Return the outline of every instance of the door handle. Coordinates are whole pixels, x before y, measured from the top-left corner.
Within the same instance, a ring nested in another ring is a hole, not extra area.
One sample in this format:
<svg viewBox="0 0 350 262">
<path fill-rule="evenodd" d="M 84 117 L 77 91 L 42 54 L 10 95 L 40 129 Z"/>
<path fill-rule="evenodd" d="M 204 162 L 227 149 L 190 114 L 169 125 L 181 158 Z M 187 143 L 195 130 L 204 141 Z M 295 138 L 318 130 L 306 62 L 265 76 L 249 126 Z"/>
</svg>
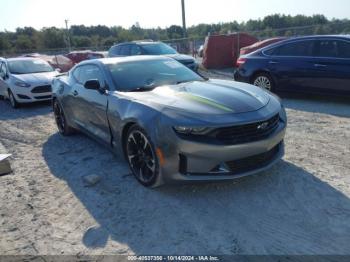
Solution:
<svg viewBox="0 0 350 262">
<path fill-rule="evenodd" d="M 327 67 L 327 65 L 321 64 L 314 64 L 315 67 Z"/>
<path fill-rule="evenodd" d="M 269 61 L 269 64 L 279 64 L 279 62 L 275 61 Z"/>
<path fill-rule="evenodd" d="M 78 96 L 79 92 L 78 94 L 78 91 L 74 90 L 73 92 L 73 96 Z"/>
</svg>

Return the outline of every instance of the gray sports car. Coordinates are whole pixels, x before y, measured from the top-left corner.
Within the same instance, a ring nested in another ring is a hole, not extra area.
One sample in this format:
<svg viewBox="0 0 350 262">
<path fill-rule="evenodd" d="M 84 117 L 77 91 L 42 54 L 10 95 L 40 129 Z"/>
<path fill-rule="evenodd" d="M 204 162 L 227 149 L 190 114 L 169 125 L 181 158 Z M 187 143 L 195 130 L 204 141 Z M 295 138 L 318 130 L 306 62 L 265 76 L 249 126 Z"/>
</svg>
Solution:
<svg viewBox="0 0 350 262">
<path fill-rule="evenodd" d="M 158 186 L 164 183 L 180 181 L 208 181 L 233 179 L 262 171 L 268 168 L 281 158 L 285 152 L 283 142 L 287 122 L 285 110 L 276 96 L 255 86 L 231 81 L 206 79 L 171 58 L 155 56 L 136 56 L 132 57 L 112 58 L 85 61 L 74 67 L 67 75 L 56 78 L 53 82 L 53 106 L 56 123 L 61 134 L 68 135 L 78 130 L 90 135 L 106 145 L 114 152 L 125 157 L 136 179 L 144 186 Z"/>
</svg>

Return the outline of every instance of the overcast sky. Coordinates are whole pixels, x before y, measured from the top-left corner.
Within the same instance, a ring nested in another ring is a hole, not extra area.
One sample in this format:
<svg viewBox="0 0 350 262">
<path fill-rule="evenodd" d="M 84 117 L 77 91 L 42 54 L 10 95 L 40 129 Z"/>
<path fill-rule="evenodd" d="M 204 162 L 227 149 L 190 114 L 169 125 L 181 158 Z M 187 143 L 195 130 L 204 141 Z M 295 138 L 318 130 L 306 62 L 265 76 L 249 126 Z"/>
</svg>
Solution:
<svg viewBox="0 0 350 262">
<path fill-rule="evenodd" d="M 128 28 L 137 22 L 143 27 L 150 28 L 159 26 L 163 28 L 173 24 L 181 25 L 181 0 L 97 0 L 95 1 L 85 0 L 0 0 L 0 31 L 8 30 L 11 31 L 18 27 L 31 26 L 37 29 L 51 26 L 64 27 L 64 19 L 69 19 L 70 24 L 74 24 L 95 25 L 100 24 L 110 26 L 118 25 Z M 308 15 L 317 14 L 323 14 L 329 18 L 350 18 L 350 0 L 186 0 L 186 6 L 187 24 L 189 26 L 201 23 L 211 23 L 226 22 L 236 20 L 240 22 L 263 17 L 267 15 L 276 13 L 293 15 L 300 14 Z"/>
</svg>

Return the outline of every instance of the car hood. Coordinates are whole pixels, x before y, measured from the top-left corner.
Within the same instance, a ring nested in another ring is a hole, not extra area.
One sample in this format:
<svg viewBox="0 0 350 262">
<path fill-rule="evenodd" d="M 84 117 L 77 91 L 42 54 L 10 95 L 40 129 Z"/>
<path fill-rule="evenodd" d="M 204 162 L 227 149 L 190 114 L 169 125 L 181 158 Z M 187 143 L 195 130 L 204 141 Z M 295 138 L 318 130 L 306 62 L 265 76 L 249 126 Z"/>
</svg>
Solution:
<svg viewBox="0 0 350 262">
<path fill-rule="evenodd" d="M 34 84 L 38 84 L 49 85 L 51 84 L 53 78 L 58 75 L 58 72 L 54 71 L 53 72 L 37 73 L 32 74 L 28 74 L 14 75 L 14 78 L 22 81 L 32 85 Z"/>
<path fill-rule="evenodd" d="M 166 56 L 174 59 L 180 62 L 187 62 L 192 61 L 190 62 L 194 61 L 194 58 L 188 55 L 178 54 L 168 54 L 170 55 L 166 55 Z"/>
<path fill-rule="evenodd" d="M 230 114 L 256 111 L 263 107 L 269 102 L 270 96 L 267 92 L 257 87 L 250 85 L 233 81 L 217 80 L 209 80 L 204 82 L 200 81 L 191 82 L 177 85 L 162 86 L 158 87 L 151 91 L 141 92 L 129 92 L 123 93 L 131 99 L 149 106 L 157 106 L 159 110 L 170 109 L 178 111 L 176 112 L 184 111 L 193 114 Z"/>
</svg>

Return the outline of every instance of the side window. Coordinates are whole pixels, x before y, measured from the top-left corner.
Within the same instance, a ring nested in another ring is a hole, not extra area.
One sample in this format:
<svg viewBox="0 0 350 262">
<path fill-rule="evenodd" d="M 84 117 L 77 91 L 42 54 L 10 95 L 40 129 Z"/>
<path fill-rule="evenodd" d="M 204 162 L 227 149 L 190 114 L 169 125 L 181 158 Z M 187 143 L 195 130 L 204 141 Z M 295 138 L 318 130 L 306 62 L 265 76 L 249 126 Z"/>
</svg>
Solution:
<svg viewBox="0 0 350 262">
<path fill-rule="evenodd" d="M 0 76 L 2 79 L 5 75 L 5 72 L 3 67 L 4 65 L 4 63 L 2 62 L 0 62 Z"/>
<path fill-rule="evenodd" d="M 129 56 L 130 54 L 130 45 L 122 45 L 120 51 L 120 55 L 125 56 Z"/>
<path fill-rule="evenodd" d="M 120 46 L 115 46 L 111 48 L 109 55 L 119 55 L 120 51 Z"/>
<path fill-rule="evenodd" d="M 9 72 L 8 71 L 8 69 L 6 64 L 4 61 L 3 66 L 3 70 L 6 76 Z"/>
<path fill-rule="evenodd" d="M 93 65 L 83 65 L 85 66 L 81 66 L 80 69 L 79 82 L 83 85 L 89 80 L 96 79 L 99 81 L 101 86 L 104 86 L 104 80 L 103 75 L 101 71 L 97 66 Z"/>
<path fill-rule="evenodd" d="M 318 41 L 318 44 L 316 50 L 315 55 L 319 57 L 336 57 L 338 56 L 337 45 L 337 41 L 335 40 L 320 40 L 322 41 Z"/>
<path fill-rule="evenodd" d="M 0 77 L 3 77 L 7 75 L 7 71 L 6 64 L 4 62 L 0 62 Z"/>
<path fill-rule="evenodd" d="M 341 58 L 350 58 L 350 42 L 341 41 L 337 41 L 338 53 L 338 57 Z"/>
<path fill-rule="evenodd" d="M 72 75 L 75 81 L 81 83 L 80 78 L 80 68 L 82 67 L 77 67 L 72 73 Z"/>
<path fill-rule="evenodd" d="M 309 40 L 307 41 L 300 41 L 286 44 L 276 48 L 276 50 L 273 55 L 282 56 L 312 56 L 312 53 L 314 41 Z"/>
<path fill-rule="evenodd" d="M 140 55 L 142 54 L 141 49 L 138 45 L 131 45 L 130 51 L 130 55 Z"/>
</svg>

